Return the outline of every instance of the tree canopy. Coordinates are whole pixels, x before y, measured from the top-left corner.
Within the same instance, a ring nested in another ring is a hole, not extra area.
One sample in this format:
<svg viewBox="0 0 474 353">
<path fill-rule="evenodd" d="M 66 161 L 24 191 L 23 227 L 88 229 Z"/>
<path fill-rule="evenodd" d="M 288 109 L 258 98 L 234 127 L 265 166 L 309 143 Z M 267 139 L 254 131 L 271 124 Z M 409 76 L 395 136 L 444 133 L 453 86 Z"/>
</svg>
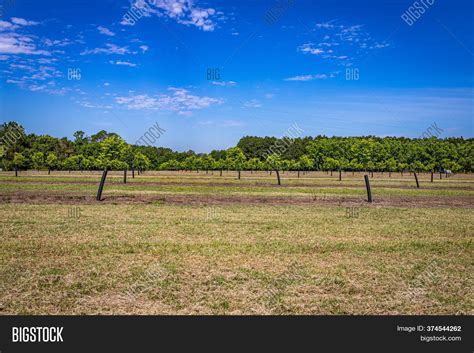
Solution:
<svg viewBox="0 0 474 353">
<path fill-rule="evenodd" d="M 117 134 L 103 130 L 89 137 L 82 131 L 75 131 L 73 140 L 46 135 L 26 134 L 24 128 L 16 122 L 8 122 L 0 125 L 0 165 L 4 170 L 23 169 L 41 169 L 86 170 L 107 168 L 114 169 L 123 169 L 128 168 L 161 170 L 271 170 L 276 168 L 284 170 L 350 170 L 397 171 L 411 169 L 422 171 L 435 171 L 448 168 L 454 172 L 473 172 L 474 148 L 473 139 L 453 138 L 438 139 L 434 137 L 413 139 L 401 137 L 377 137 L 373 136 L 351 137 L 329 137 L 323 136 L 279 139 L 274 137 L 245 136 L 235 146 L 225 150 L 215 150 L 205 154 L 192 151 L 178 152 L 161 147 L 130 145 Z"/>
</svg>

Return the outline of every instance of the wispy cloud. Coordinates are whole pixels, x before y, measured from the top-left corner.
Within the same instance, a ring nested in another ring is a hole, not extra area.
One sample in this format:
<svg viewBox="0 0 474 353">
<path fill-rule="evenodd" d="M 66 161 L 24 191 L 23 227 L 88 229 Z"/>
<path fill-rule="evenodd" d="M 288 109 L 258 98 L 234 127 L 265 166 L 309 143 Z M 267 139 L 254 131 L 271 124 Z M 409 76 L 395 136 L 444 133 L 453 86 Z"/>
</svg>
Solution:
<svg viewBox="0 0 474 353">
<path fill-rule="evenodd" d="M 317 74 L 313 75 L 303 75 L 290 77 L 285 79 L 285 81 L 307 81 L 323 79 L 327 79 L 329 76 L 325 74 Z"/>
<path fill-rule="evenodd" d="M 184 112 L 192 110 L 197 110 L 206 108 L 223 103 L 222 99 L 203 96 L 192 95 L 188 90 L 180 88 L 169 87 L 170 94 L 155 95 L 153 96 L 146 94 L 133 95 L 117 97 L 115 102 L 132 110 L 140 110 L 144 109 L 149 110 L 167 110 Z"/>
<path fill-rule="evenodd" d="M 298 46 L 298 51 L 300 51 L 306 54 L 306 53 L 310 54 L 317 55 L 325 53 L 325 50 L 318 48 L 314 48 L 314 44 L 312 43 L 308 43 L 304 44 L 299 47 Z"/>
<path fill-rule="evenodd" d="M 8 29 L 13 31 L 8 32 L 0 34 L 0 54 L 17 54 L 36 55 L 40 55 L 49 56 L 52 54 L 46 50 L 38 49 L 33 36 L 26 35 L 13 32 L 16 27 L 12 26 Z"/>
<path fill-rule="evenodd" d="M 304 81 L 319 80 L 323 80 L 329 78 L 334 78 L 339 73 L 337 72 L 332 72 L 334 73 L 326 74 L 314 74 L 302 75 L 290 77 L 285 79 L 285 81 Z"/>
<path fill-rule="evenodd" d="M 137 65 L 133 63 L 126 61 L 116 61 L 110 60 L 109 62 L 110 64 L 126 66 L 132 67 L 136 67 Z"/>
<path fill-rule="evenodd" d="M 26 20 L 22 18 L 12 17 L 11 20 L 11 22 L 17 25 L 24 26 L 34 26 L 39 24 L 39 22 L 31 21 Z"/>
<path fill-rule="evenodd" d="M 221 86 L 235 86 L 238 84 L 234 81 L 212 81 L 211 83 L 212 85 Z"/>
<path fill-rule="evenodd" d="M 108 43 L 106 43 L 106 48 L 97 48 L 89 50 L 86 50 L 80 53 L 80 55 L 97 54 L 108 54 L 106 55 L 115 54 L 120 55 L 129 54 L 130 52 L 127 47 L 120 47 L 114 44 Z"/>
<path fill-rule="evenodd" d="M 365 30 L 363 25 L 349 25 L 343 24 L 336 20 L 333 20 L 328 22 L 318 23 L 314 27 L 312 33 L 314 37 L 321 37 L 320 41 L 315 44 L 314 42 L 307 42 L 297 47 L 297 50 L 305 54 L 315 55 L 321 58 L 334 61 L 340 65 L 348 66 L 352 64 L 352 61 L 358 57 L 365 51 L 385 48 L 391 45 L 386 42 L 376 42 L 369 33 Z"/>
<path fill-rule="evenodd" d="M 104 35 L 111 36 L 115 36 L 115 33 L 111 31 L 107 28 L 102 26 L 98 26 L 97 28 L 100 33 Z"/>
<path fill-rule="evenodd" d="M 134 0 L 132 3 L 132 8 L 135 8 L 135 12 L 139 12 L 145 17 L 149 17 L 153 16 L 170 18 L 181 24 L 191 26 L 195 26 L 204 31 L 213 31 L 216 27 L 216 22 L 221 15 L 213 8 L 202 8 L 195 6 L 194 2 L 190 0 L 158 0 L 154 1 Z M 123 25 L 130 25 L 130 23 L 124 19 L 120 23 Z"/>
<path fill-rule="evenodd" d="M 251 100 L 244 102 L 243 106 L 247 108 L 260 108 L 262 105 L 259 101 L 255 99 L 251 99 Z"/>
</svg>

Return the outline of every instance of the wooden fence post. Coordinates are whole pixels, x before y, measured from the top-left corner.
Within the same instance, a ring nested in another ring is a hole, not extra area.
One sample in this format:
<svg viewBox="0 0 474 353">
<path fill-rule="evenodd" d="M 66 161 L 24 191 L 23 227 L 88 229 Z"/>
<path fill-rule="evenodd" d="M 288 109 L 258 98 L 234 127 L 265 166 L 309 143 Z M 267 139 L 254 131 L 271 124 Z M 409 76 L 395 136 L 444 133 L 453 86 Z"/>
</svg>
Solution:
<svg viewBox="0 0 474 353">
<path fill-rule="evenodd" d="M 367 191 L 368 202 L 370 203 L 372 202 L 371 187 L 370 189 L 369 177 L 368 175 L 364 175 L 365 182 Z"/>
<path fill-rule="evenodd" d="M 101 201 L 101 198 L 104 186 L 108 171 L 108 168 L 106 167 L 103 172 L 102 177 L 100 182 L 98 191 L 96 199 L 97 201 Z"/>
</svg>

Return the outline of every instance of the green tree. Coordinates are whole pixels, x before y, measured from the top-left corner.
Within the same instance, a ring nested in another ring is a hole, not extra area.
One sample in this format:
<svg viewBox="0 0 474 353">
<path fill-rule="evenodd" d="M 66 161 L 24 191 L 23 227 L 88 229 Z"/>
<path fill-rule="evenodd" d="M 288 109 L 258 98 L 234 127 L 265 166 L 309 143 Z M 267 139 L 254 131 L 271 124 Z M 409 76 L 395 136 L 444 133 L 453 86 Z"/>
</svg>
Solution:
<svg viewBox="0 0 474 353">
<path fill-rule="evenodd" d="M 14 165 L 16 169 L 21 169 L 26 167 L 28 162 L 27 159 L 23 154 L 19 153 L 15 153 L 14 156 L 13 161 L 13 165 Z"/>
<path fill-rule="evenodd" d="M 48 173 L 50 173 L 50 171 L 56 169 L 58 165 L 58 158 L 56 154 L 52 152 L 48 154 L 46 160 L 46 164 L 48 168 Z"/>
<path fill-rule="evenodd" d="M 131 146 L 125 142 L 122 138 L 117 135 L 113 135 L 104 139 L 101 143 L 101 151 L 98 158 L 100 163 L 103 168 L 108 167 L 112 169 L 118 169 L 116 168 L 124 169 L 128 168 L 127 160 L 128 160 L 131 153 Z M 136 168 L 138 166 L 135 164 Z"/>
<path fill-rule="evenodd" d="M 43 152 L 34 152 L 31 158 L 33 166 L 33 167 L 39 171 L 39 169 L 43 167 L 45 162 Z"/>
</svg>

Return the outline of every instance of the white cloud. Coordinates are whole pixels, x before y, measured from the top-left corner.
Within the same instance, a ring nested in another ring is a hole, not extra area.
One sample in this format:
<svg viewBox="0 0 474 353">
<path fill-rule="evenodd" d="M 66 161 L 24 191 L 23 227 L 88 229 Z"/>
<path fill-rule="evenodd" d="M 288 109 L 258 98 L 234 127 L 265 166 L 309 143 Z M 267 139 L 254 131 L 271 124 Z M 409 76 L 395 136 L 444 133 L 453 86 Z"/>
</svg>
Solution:
<svg viewBox="0 0 474 353">
<path fill-rule="evenodd" d="M 316 74 L 314 75 L 303 75 L 286 78 L 285 81 L 309 81 L 319 79 L 327 79 L 329 76 L 325 74 Z"/>
<path fill-rule="evenodd" d="M 262 106 L 260 102 L 259 101 L 255 99 L 252 99 L 249 101 L 244 102 L 244 107 L 249 108 L 260 108 Z"/>
<path fill-rule="evenodd" d="M 325 59 L 335 60 L 341 65 L 348 66 L 352 65 L 351 61 L 363 52 L 372 49 L 381 49 L 389 46 L 389 43 L 384 42 L 380 43 L 374 41 L 370 34 L 365 30 L 364 25 L 347 25 L 335 20 L 331 20 L 333 21 L 316 24 L 314 31 L 322 37 L 322 41 L 316 46 L 312 43 L 307 43 L 298 47 L 298 51 L 308 54 L 318 55 Z M 336 49 L 345 51 L 346 53 L 334 52 Z M 346 54 L 348 52 L 351 54 L 351 58 Z"/>
<path fill-rule="evenodd" d="M 106 82 L 105 81 L 104 86 L 110 86 L 110 83 Z"/>
<path fill-rule="evenodd" d="M 271 99 L 276 95 L 272 93 L 268 93 L 263 96 L 267 99 Z"/>
<path fill-rule="evenodd" d="M 100 33 L 104 35 L 111 36 L 115 36 L 115 33 L 111 31 L 107 28 L 102 26 L 98 26 L 97 28 Z"/>
<path fill-rule="evenodd" d="M 53 64 L 53 63 L 58 61 L 58 59 L 52 58 L 39 58 L 37 61 L 38 63 L 43 64 Z"/>
<path fill-rule="evenodd" d="M 11 23 L 7 21 L 0 20 L 0 31 L 7 30 L 13 30 L 19 28 L 19 26 L 16 26 Z"/>
<path fill-rule="evenodd" d="M 25 36 L 21 36 L 15 33 L 0 34 L 0 54 L 17 54 L 38 55 L 42 55 L 49 56 L 52 54 L 50 52 L 43 50 L 38 50 L 30 37 Z"/>
<path fill-rule="evenodd" d="M 235 86 L 237 83 L 234 81 L 212 81 L 211 83 L 212 85 L 221 86 Z"/>
<path fill-rule="evenodd" d="M 97 48 L 90 50 L 86 50 L 80 53 L 80 55 L 97 54 L 106 54 L 108 55 L 113 54 L 122 55 L 130 53 L 130 52 L 127 47 L 120 47 L 114 44 L 108 43 L 107 43 L 105 48 Z"/>
<path fill-rule="evenodd" d="M 316 28 L 333 29 L 332 28 L 336 27 L 332 22 L 334 21 L 330 21 L 330 22 L 321 23 L 317 23 L 316 26 Z"/>
<path fill-rule="evenodd" d="M 299 47 L 298 46 L 298 50 L 306 54 L 307 53 L 315 55 L 318 55 L 324 53 L 325 51 L 319 48 L 314 48 L 314 44 L 312 43 L 307 43 L 305 44 L 304 44 Z"/>
<path fill-rule="evenodd" d="M 332 72 L 328 74 L 316 74 L 302 75 L 290 77 L 285 79 L 285 81 L 301 81 L 322 80 L 337 77 L 335 76 L 339 74 L 339 71 L 335 71 L 337 72 Z"/>
<path fill-rule="evenodd" d="M 32 26 L 37 25 L 40 23 L 33 21 L 29 21 L 22 18 L 18 18 L 15 17 L 11 18 L 11 22 L 18 25 L 23 26 Z"/>
<path fill-rule="evenodd" d="M 146 45 L 142 45 L 138 48 L 142 49 L 143 54 L 144 53 L 149 50 L 149 47 Z"/>
<path fill-rule="evenodd" d="M 61 40 L 57 40 L 43 39 L 43 44 L 49 47 L 50 46 L 54 46 L 63 47 L 68 45 L 72 45 L 73 43 L 71 40 L 67 39 Z"/>
<path fill-rule="evenodd" d="M 204 31 L 213 31 L 216 26 L 214 16 L 220 16 L 217 18 L 221 18 L 222 13 L 212 8 L 203 9 L 195 6 L 192 0 L 156 0 L 152 1 L 138 0 L 134 0 L 132 3 L 133 12 L 138 13 L 145 17 L 149 17 L 153 15 L 160 17 L 167 17 L 172 19 L 181 24 L 195 26 Z M 125 25 L 133 25 L 134 23 L 123 18 L 120 24 Z"/>
<path fill-rule="evenodd" d="M 204 96 L 198 96 L 190 94 L 189 91 L 181 88 L 174 88 L 172 87 L 168 89 L 171 93 L 151 96 L 147 94 L 123 96 L 115 98 L 117 103 L 126 107 L 129 109 L 136 110 L 146 109 L 151 110 L 166 110 L 186 112 L 186 111 L 202 109 L 215 105 L 223 103 L 221 99 Z"/>
<path fill-rule="evenodd" d="M 137 65 L 133 63 L 126 61 L 115 61 L 115 62 L 112 60 L 108 62 L 111 64 L 120 65 L 125 66 L 136 67 Z"/>
</svg>

